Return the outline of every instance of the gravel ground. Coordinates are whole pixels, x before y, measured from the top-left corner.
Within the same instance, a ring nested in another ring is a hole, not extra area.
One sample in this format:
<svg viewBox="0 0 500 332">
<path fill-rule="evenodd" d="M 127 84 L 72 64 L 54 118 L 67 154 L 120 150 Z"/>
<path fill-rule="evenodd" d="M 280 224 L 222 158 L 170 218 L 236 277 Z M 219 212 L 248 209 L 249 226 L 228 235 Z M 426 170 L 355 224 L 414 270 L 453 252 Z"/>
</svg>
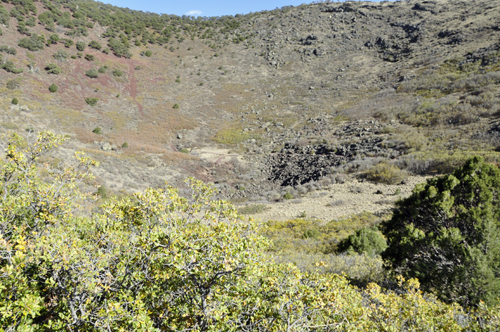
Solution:
<svg viewBox="0 0 500 332">
<path fill-rule="evenodd" d="M 298 217 L 304 213 L 309 218 L 314 218 L 326 221 L 337 220 L 343 217 L 360 213 L 364 211 L 375 213 L 390 210 L 397 199 L 409 196 L 415 185 L 424 181 L 429 177 L 411 177 L 407 179 L 405 184 L 396 185 L 376 184 L 368 182 L 361 182 L 352 178 L 342 184 L 338 184 L 332 185 L 330 189 L 308 193 L 304 198 L 286 200 L 278 203 L 268 204 L 269 210 L 252 216 L 257 220 L 263 221 L 274 220 L 284 221 Z M 399 187 L 400 194 L 394 195 Z"/>
</svg>

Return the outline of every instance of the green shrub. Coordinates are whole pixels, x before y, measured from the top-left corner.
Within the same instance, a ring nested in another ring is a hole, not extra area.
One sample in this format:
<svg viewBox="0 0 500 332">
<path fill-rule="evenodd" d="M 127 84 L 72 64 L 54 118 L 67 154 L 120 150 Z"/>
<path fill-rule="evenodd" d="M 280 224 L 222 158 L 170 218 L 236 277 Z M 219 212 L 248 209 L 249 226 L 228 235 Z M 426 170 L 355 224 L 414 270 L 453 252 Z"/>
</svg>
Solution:
<svg viewBox="0 0 500 332">
<path fill-rule="evenodd" d="M 180 105 L 179 107 L 179 103 L 178 105 L 177 103 L 173 105 L 174 110 L 175 109 L 179 109 Z"/>
<path fill-rule="evenodd" d="M 308 239 L 310 238 L 315 239 L 319 237 L 320 235 L 319 230 L 317 229 L 309 229 L 304 232 L 303 237 L 304 239 Z"/>
<path fill-rule="evenodd" d="M 29 17 L 26 22 L 26 25 L 30 27 L 34 27 L 36 24 L 35 18 L 33 17 Z"/>
<path fill-rule="evenodd" d="M 61 39 L 61 41 L 65 44 L 63 45 L 67 48 L 70 48 L 73 44 L 74 46 L 74 41 L 70 39 Z"/>
<path fill-rule="evenodd" d="M 113 52 L 116 56 L 121 57 L 130 58 L 131 54 L 129 50 L 128 42 L 125 42 L 122 40 L 111 38 L 108 42 L 109 47 Z"/>
<path fill-rule="evenodd" d="M 89 98 L 91 97 L 85 99 L 85 100 L 87 104 L 91 106 L 95 106 L 97 104 L 98 100 L 98 98 Z"/>
<path fill-rule="evenodd" d="M 45 39 L 43 35 L 40 35 L 34 34 L 28 38 L 26 37 L 19 40 L 18 45 L 19 46 L 23 48 L 25 48 L 31 51 L 36 51 L 43 50 L 44 48 Z"/>
<path fill-rule="evenodd" d="M 56 34 L 51 34 L 48 39 L 47 42 L 48 45 L 52 44 L 56 44 L 60 41 L 60 37 Z"/>
<path fill-rule="evenodd" d="M 53 54 L 53 58 L 57 60 L 62 61 L 68 58 L 68 54 L 63 50 L 58 50 L 57 52 Z"/>
<path fill-rule="evenodd" d="M 14 97 L 11 102 L 13 105 L 18 105 L 19 102 L 17 98 Z"/>
<path fill-rule="evenodd" d="M 61 73 L 61 68 L 59 68 L 56 64 L 50 63 L 45 67 L 45 69 L 48 74 L 53 74 L 57 75 Z"/>
<path fill-rule="evenodd" d="M 152 55 L 152 51 L 148 50 L 143 54 L 147 57 L 151 57 Z"/>
<path fill-rule="evenodd" d="M 128 146 L 129 146 L 127 142 L 125 142 L 122 144 L 122 148 L 128 148 Z"/>
<path fill-rule="evenodd" d="M 456 169 L 452 174 L 430 179 L 426 183 L 417 185 L 411 196 L 396 203 L 396 207 L 392 218 L 382 224 L 382 229 L 387 239 L 388 248 L 382 255 L 389 267 L 405 276 L 418 278 L 424 290 L 436 292 L 441 299 L 451 302 L 458 302 L 465 306 L 478 305 L 480 300 L 490 303 L 496 303 L 500 288 L 500 272 L 499 268 L 500 256 L 500 214 L 500 171 L 496 166 L 485 163 L 481 157 L 474 157 L 466 162 L 464 166 Z"/>
<path fill-rule="evenodd" d="M 386 163 L 387 162 L 382 162 L 372 167 L 366 171 L 363 175 L 370 181 L 378 183 L 395 184 L 399 183 L 408 177 L 408 175 L 405 171 L 401 170 L 395 165 Z"/>
<path fill-rule="evenodd" d="M 124 71 L 118 70 L 113 70 L 112 74 L 114 75 L 112 76 L 118 77 L 122 77 L 124 73 L 122 72 Z"/>
<path fill-rule="evenodd" d="M 190 151 L 188 149 L 184 148 L 183 148 L 179 150 L 179 152 L 187 154 L 189 154 Z"/>
<path fill-rule="evenodd" d="M 356 231 L 356 233 L 351 235 L 347 238 L 341 241 L 338 245 L 338 253 L 346 252 L 350 253 L 355 252 L 359 254 L 366 253 L 370 255 L 378 255 L 382 253 L 387 247 L 387 243 L 384 237 L 380 231 L 376 229 L 370 228 L 363 228 Z"/>
<path fill-rule="evenodd" d="M 293 199 L 293 195 L 290 193 L 288 192 L 284 194 L 283 198 L 289 200 L 289 199 Z"/>
<path fill-rule="evenodd" d="M 11 61 L 6 61 L 6 62 L 2 64 L 0 62 L 0 68 L 4 69 L 6 71 L 11 73 L 18 74 L 22 73 L 24 70 L 20 68 L 16 68 L 13 62 Z"/>
<path fill-rule="evenodd" d="M 101 50 L 102 47 L 101 44 L 96 41 L 91 41 L 88 45 L 89 47 L 97 50 Z"/>
<path fill-rule="evenodd" d="M 102 134 L 102 129 L 100 127 L 96 127 L 92 132 L 96 134 L 100 134 L 98 135 Z"/>
<path fill-rule="evenodd" d="M 105 50 L 104 48 L 102 52 L 105 54 L 109 54 L 110 50 L 109 48 L 105 48 Z"/>
<path fill-rule="evenodd" d="M 93 61 L 95 60 L 95 56 L 90 54 L 86 54 L 85 57 L 86 60 L 89 61 Z"/>
<path fill-rule="evenodd" d="M 85 50 L 86 46 L 86 44 L 82 41 L 80 41 L 76 43 L 76 49 L 81 52 L 83 52 Z"/>
<path fill-rule="evenodd" d="M 53 83 L 53 85 L 52 83 L 49 87 L 49 91 L 53 93 L 57 92 L 58 88 L 58 86 L 57 85 Z"/>
<path fill-rule="evenodd" d="M 2 46 L 0 46 L 0 52 L 3 52 L 12 55 L 17 55 L 17 50 L 15 48 L 4 45 Z"/>
<path fill-rule="evenodd" d="M 71 55 L 71 59 L 76 59 L 79 58 L 75 55 Z"/>
<path fill-rule="evenodd" d="M 88 76 L 90 78 L 97 78 L 99 76 L 98 71 L 94 68 L 92 68 L 87 71 L 86 72 L 86 76 Z"/>
<path fill-rule="evenodd" d="M 106 69 L 104 65 L 102 68 L 101 66 L 98 70 L 98 73 L 105 74 L 106 73 Z"/>
<path fill-rule="evenodd" d="M 97 191 L 97 195 L 101 197 L 103 199 L 109 198 L 108 197 L 108 192 L 107 188 L 103 185 L 99 186 L 99 187 Z"/>
</svg>

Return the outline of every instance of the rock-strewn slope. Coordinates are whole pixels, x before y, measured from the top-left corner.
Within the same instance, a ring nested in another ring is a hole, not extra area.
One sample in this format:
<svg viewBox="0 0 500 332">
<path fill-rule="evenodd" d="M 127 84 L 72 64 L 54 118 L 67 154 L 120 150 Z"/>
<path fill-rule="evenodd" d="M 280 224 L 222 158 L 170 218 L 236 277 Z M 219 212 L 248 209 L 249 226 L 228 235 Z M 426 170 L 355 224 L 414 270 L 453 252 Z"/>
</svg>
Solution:
<svg viewBox="0 0 500 332">
<path fill-rule="evenodd" d="M 102 162 L 97 180 L 116 192 L 142 189 L 148 186 L 161 186 L 165 181 L 181 187 L 183 177 L 190 175 L 216 183 L 222 196 L 241 201 L 275 200 L 292 191 L 298 195 L 339 183 L 344 172 L 364 172 L 383 160 L 414 173 L 444 172 L 476 152 L 495 162 L 500 141 L 497 128 L 500 105 L 500 0 L 478 1 L 435 0 L 425 1 L 323 3 L 290 7 L 238 17 L 231 28 L 216 27 L 205 40 L 186 29 L 164 45 L 136 42 L 129 34 L 131 58 L 122 58 L 88 47 L 79 55 L 74 46 L 67 48 L 61 43 L 47 45 L 41 51 L 29 51 L 17 45 L 22 36 L 14 16 L 2 28 L 1 44 L 16 49 L 16 54 L 3 52 L 3 61 L 23 70 L 22 74 L 0 69 L 0 106 L 1 130 L 26 131 L 48 129 L 69 134 L 74 139 L 59 157 L 63 158 L 75 149 L 83 149 Z M 89 44 L 92 40 L 107 45 L 107 27 L 96 24 L 76 40 Z M 228 158 L 206 159 L 195 152 L 215 148 L 230 149 Z M 54 32 L 64 38 L 69 29 L 59 25 L 50 32 L 37 23 L 30 31 L 48 36 Z M 47 73 L 47 63 L 56 63 L 61 72 L 57 75 Z M 98 76 L 93 78 L 86 74 L 89 69 L 100 69 Z M 60 88 L 55 94 L 47 91 L 52 82 Z M 35 3 L 39 14 L 47 10 L 41 3 Z M 6 10 L 13 11 L 14 4 L 4 3 Z M 98 100 L 95 106 L 89 105 L 88 98 Z M 18 98 L 19 105 L 10 104 L 14 97 Z M 56 57 L 61 52 L 66 52 L 68 57 Z"/>
</svg>

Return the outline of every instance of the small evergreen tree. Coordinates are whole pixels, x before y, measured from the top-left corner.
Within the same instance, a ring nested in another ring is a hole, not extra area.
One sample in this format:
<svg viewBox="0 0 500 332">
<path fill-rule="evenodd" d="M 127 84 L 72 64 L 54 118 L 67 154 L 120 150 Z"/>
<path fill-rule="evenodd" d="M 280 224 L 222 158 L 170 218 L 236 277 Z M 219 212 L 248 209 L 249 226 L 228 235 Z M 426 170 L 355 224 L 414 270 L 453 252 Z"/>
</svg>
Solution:
<svg viewBox="0 0 500 332">
<path fill-rule="evenodd" d="M 392 219 L 382 224 L 388 243 L 388 248 L 382 255 L 388 267 L 405 276 L 419 278 L 424 290 L 436 292 L 441 299 L 451 302 L 458 302 L 466 306 L 477 305 L 481 299 L 487 303 L 495 303 L 500 292 L 500 171 L 496 166 L 485 163 L 481 157 L 474 157 L 466 162 L 464 166 L 455 170 L 451 175 L 433 178 L 415 188 L 411 196 L 397 203 Z"/>
<path fill-rule="evenodd" d="M 17 98 L 14 97 L 11 102 L 13 105 L 18 105 L 19 102 Z"/>
</svg>

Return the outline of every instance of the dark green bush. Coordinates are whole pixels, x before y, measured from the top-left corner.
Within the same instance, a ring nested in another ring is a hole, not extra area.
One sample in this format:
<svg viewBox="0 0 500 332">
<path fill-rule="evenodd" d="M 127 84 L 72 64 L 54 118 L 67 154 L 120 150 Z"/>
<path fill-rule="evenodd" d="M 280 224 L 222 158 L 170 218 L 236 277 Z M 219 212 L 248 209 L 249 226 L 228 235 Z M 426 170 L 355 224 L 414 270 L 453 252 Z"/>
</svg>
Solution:
<svg viewBox="0 0 500 332">
<path fill-rule="evenodd" d="M 2 52 L 13 55 L 17 55 L 17 50 L 15 48 L 4 45 L 2 46 L 0 46 L 0 52 Z"/>
<path fill-rule="evenodd" d="M 111 38 L 108 43 L 109 48 L 111 49 L 116 56 L 121 57 L 130 58 L 131 56 L 131 52 L 130 54 L 129 48 L 126 43 L 117 39 Z"/>
<path fill-rule="evenodd" d="M 27 38 L 26 37 L 19 40 L 18 45 L 19 46 L 23 48 L 25 48 L 31 51 L 37 51 L 42 50 L 44 49 L 44 45 L 45 39 L 43 35 L 38 36 L 40 35 L 33 34 L 31 37 Z"/>
<path fill-rule="evenodd" d="M 151 57 L 152 55 L 152 51 L 148 50 L 143 54 L 147 57 Z"/>
<path fill-rule="evenodd" d="M 58 88 L 58 86 L 57 85 L 53 83 L 53 85 L 52 83 L 49 87 L 49 91 L 53 93 L 57 92 Z"/>
<path fill-rule="evenodd" d="M 26 25 L 24 22 L 19 22 L 18 25 L 17 29 L 19 33 L 29 36 L 31 35 L 30 30 Z"/>
<path fill-rule="evenodd" d="M 18 105 L 19 102 L 17 98 L 13 98 L 11 102 L 13 105 Z"/>
<path fill-rule="evenodd" d="M 98 98 L 86 98 L 85 100 L 87 104 L 91 106 L 95 106 L 97 104 L 98 100 Z"/>
<path fill-rule="evenodd" d="M 106 68 L 107 67 L 103 66 L 98 69 L 98 73 L 105 74 L 106 72 Z"/>
<path fill-rule="evenodd" d="M 175 109 L 179 109 L 179 103 L 178 105 L 177 103 L 173 105 L 174 110 Z"/>
<path fill-rule="evenodd" d="M 102 129 L 100 127 L 96 127 L 92 132 L 96 134 L 100 134 L 98 135 L 102 134 Z M 89 99 L 88 97 L 87 99 Z"/>
<path fill-rule="evenodd" d="M 101 44 L 96 41 L 91 41 L 88 45 L 89 47 L 97 50 L 101 50 L 102 47 Z"/>
<path fill-rule="evenodd" d="M 62 61 L 68 58 L 68 54 L 63 50 L 58 50 L 57 52 L 53 54 L 53 58 L 57 60 Z"/>
<path fill-rule="evenodd" d="M 94 61 L 95 59 L 94 55 L 88 54 L 86 54 L 85 57 L 86 60 L 89 61 Z"/>
<path fill-rule="evenodd" d="M 2 64 L 0 62 L 0 68 L 4 69 L 6 71 L 11 73 L 18 74 L 22 73 L 25 70 L 18 68 L 17 69 L 12 61 L 6 61 L 6 62 Z"/>
<path fill-rule="evenodd" d="M 52 44 L 56 44 L 60 41 L 60 37 L 56 34 L 51 34 L 48 39 L 47 42 L 48 45 Z"/>
<path fill-rule="evenodd" d="M 125 142 L 122 144 L 122 148 L 128 148 L 128 146 L 129 146 L 127 142 Z"/>
<path fill-rule="evenodd" d="M 123 76 L 124 72 L 123 74 L 123 71 L 119 70 L 113 70 L 113 72 L 112 72 L 114 76 L 119 77 Z"/>
<path fill-rule="evenodd" d="M 283 198 L 288 200 L 289 199 L 293 199 L 293 195 L 290 193 L 288 192 L 284 194 Z"/>
<path fill-rule="evenodd" d="M 500 191 L 500 171 L 496 166 L 485 163 L 481 157 L 474 157 L 466 162 L 464 166 L 456 169 L 452 174 L 430 179 L 426 183 L 416 186 L 411 196 L 396 203 L 396 207 L 392 218 L 382 224 L 382 230 L 387 239 L 388 248 L 382 255 L 388 267 L 404 276 L 418 278 L 423 288 L 428 291 L 436 292 L 441 299 L 451 302 L 458 302 L 466 306 L 477 305 L 481 299 L 487 303 L 496 303 L 500 288 Z"/>
<path fill-rule="evenodd" d="M 99 76 L 98 71 L 94 68 L 92 68 L 87 71 L 86 72 L 86 76 L 88 76 L 90 78 L 97 78 Z"/>
<path fill-rule="evenodd" d="M 67 48 L 72 47 L 70 46 L 74 45 L 74 41 L 70 39 L 61 39 L 61 42 L 65 44 L 63 45 Z"/>
<path fill-rule="evenodd" d="M 341 241 L 338 246 L 338 252 L 355 252 L 360 254 L 365 253 L 371 255 L 378 255 L 382 253 L 387 247 L 387 243 L 384 237 L 380 231 L 376 229 L 370 228 L 363 228 L 356 231 L 356 233 L 351 235 L 347 238 Z"/>
<path fill-rule="evenodd" d="M 81 52 L 83 52 L 86 46 L 85 42 L 81 41 L 80 41 L 76 43 L 76 49 Z"/>
<path fill-rule="evenodd" d="M 26 25 L 30 27 L 34 27 L 36 24 L 35 18 L 33 17 L 29 17 L 26 21 Z"/>
<path fill-rule="evenodd" d="M 61 73 L 61 68 L 59 68 L 56 64 L 50 63 L 45 67 L 45 69 L 49 74 L 53 74 L 57 75 Z"/>
</svg>

